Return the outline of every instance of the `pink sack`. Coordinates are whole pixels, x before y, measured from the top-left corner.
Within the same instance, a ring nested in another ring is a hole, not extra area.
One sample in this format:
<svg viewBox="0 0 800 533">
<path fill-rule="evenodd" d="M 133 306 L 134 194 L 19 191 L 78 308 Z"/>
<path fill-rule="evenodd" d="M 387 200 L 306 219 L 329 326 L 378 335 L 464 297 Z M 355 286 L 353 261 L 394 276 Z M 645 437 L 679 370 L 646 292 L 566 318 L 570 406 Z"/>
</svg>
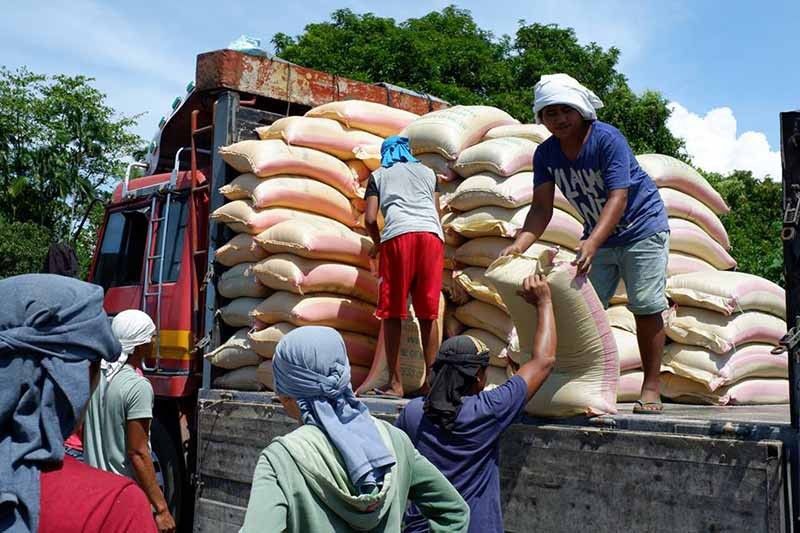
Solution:
<svg viewBox="0 0 800 533">
<path fill-rule="evenodd" d="M 721 196 L 708 182 L 705 178 L 694 169 L 681 161 L 666 155 L 654 154 L 644 154 L 636 157 L 640 166 L 655 182 L 658 187 L 667 187 L 681 191 L 705 204 L 717 214 L 727 214 L 730 210 Z"/>
<path fill-rule="evenodd" d="M 712 210 L 701 202 L 678 190 L 660 187 L 659 192 L 666 207 L 669 217 L 685 219 L 695 223 L 705 231 L 726 250 L 730 249 L 730 241 L 726 230 L 719 218 Z"/>
<path fill-rule="evenodd" d="M 724 248 L 697 225 L 689 221 L 670 217 L 669 221 L 670 229 L 670 251 L 678 251 L 701 258 L 720 270 L 728 270 L 736 267 L 737 263 Z"/>
</svg>

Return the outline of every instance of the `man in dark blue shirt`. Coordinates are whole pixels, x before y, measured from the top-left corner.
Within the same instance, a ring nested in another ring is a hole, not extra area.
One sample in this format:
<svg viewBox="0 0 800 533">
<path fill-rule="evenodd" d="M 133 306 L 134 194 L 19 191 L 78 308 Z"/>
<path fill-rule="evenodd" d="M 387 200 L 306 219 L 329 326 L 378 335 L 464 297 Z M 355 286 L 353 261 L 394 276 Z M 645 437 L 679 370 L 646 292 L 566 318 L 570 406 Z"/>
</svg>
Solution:
<svg viewBox="0 0 800 533">
<path fill-rule="evenodd" d="M 398 417 L 397 426 L 406 432 L 419 452 L 438 468 L 460 493 L 470 507 L 470 533 L 499 533 L 504 530 L 501 508 L 498 460 L 500 436 L 511 424 L 549 375 L 555 362 L 556 338 L 555 322 L 549 288 L 543 277 L 535 275 L 525 279 L 520 294 L 538 310 L 538 320 L 531 357 L 507 382 L 491 390 L 483 391 L 486 381 L 486 368 L 489 363 L 488 349 L 474 338 L 466 336 L 451 337 L 442 344 L 433 367 L 434 376 L 428 397 L 412 400 Z M 412 505 L 404 520 L 406 533 L 429 531 L 426 519 Z"/>
</svg>

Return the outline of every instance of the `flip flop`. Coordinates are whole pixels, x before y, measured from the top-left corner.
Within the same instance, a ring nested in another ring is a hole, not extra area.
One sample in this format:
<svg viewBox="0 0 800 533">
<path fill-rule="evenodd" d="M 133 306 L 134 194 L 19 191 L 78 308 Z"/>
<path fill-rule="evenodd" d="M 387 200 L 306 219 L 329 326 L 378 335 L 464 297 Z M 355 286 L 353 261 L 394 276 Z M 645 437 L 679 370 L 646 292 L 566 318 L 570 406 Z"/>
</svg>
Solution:
<svg viewBox="0 0 800 533">
<path fill-rule="evenodd" d="M 395 394 L 389 393 L 378 388 L 374 388 L 368 391 L 363 392 L 358 396 L 365 397 L 381 399 L 403 399 L 403 397 Z"/>
<path fill-rule="evenodd" d="M 658 415 L 662 414 L 663 410 L 663 403 L 660 401 L 649 402 L 645 402 L 641 400 L 637 400 L 634 405 L 633 412 L 635 414 L 654 415 Z"/>
</svg>

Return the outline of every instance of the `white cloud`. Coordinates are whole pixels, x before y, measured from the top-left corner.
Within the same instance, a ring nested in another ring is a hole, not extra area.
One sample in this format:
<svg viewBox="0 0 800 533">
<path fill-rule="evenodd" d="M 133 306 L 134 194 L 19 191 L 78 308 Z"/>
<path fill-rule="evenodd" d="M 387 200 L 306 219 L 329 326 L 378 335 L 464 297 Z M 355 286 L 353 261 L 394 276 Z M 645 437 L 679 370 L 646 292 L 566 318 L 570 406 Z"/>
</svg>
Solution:
<svg viewBox="0 0 800 533">
<path fill-rule="evenodd" d="M 781 165 L 780 152 L 772 150 L 764 132 L 748 131 L 737 135 L 737 121 L 730 107 L 714 108 L 702 116 L 690 111 L 677 102 L 670 102 L 669 107 L 673 112 L 666 123 L 672 134 L 685 140 L 686 149 L 694 165 L 708 171 L 727 174 L 735 170 L 750 170 L 758 179 L 768 175 L 775 181 L 781 178 Z"/>
</svg>

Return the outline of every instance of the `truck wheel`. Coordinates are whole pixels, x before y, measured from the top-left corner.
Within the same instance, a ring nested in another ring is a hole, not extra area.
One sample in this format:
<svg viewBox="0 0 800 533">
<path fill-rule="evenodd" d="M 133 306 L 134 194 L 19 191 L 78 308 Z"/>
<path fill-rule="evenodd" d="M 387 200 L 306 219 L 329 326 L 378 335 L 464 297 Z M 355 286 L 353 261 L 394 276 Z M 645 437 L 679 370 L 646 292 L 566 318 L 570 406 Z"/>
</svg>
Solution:
<svg viewBox="0 0 800 533">
<path fill-rule="evenodd" d="M 184 471 L 182 460 L 179 454 L 177 445 L 164 425 L 154 418 L 152 422 L 150 435 L 151 445 L 151 453 L 158 483 L 163 493 L 168 506 L 177 524 L 180 524 L 181 501 Z"/>
</svg>

